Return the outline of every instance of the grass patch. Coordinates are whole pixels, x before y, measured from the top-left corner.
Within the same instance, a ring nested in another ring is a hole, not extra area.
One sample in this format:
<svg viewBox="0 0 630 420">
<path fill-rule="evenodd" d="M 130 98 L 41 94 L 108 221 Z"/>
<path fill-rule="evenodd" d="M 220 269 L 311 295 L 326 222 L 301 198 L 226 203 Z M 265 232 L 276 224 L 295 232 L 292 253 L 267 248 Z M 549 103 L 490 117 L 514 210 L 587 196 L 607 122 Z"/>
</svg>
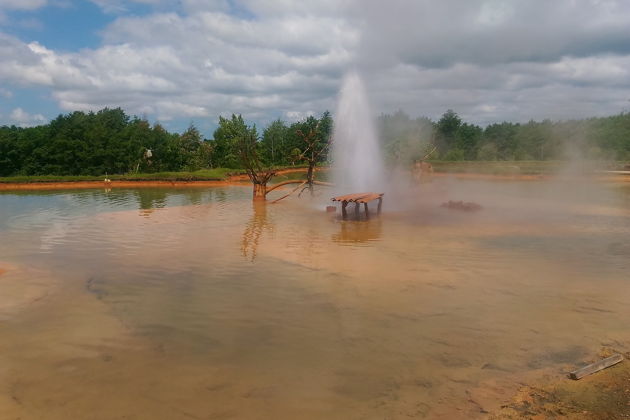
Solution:
<svg viewBox="0 0 630 420">
<path fill-rule="evenodd" d="M 214 168 L 195 171 L 162 172 L 152 173 L 133 173 L 118 175 L 106 175 L 110 180 L 129 181 L 215 181 L 225 180 L 232 175 L 243 175 L 247 173 L 242 169 L 220 168 Z M 0 183 L 35 183 L 58 182 L 102 181 L 107 177 L 104 175 L 93 176 L 89 175 L 34 175 L 32 176 L 20 176 L 0 177 Z M 298 170 L 306 168 L 302 166 L 291 166 L 289 167 L 276 167 L 275 170 Z M 278 177 L 300 176 L 300 174 L 295 175 L 285 174 Z"/>
<path fill-rule="evenodd" d="M 520 174 L 527 175 L 552 174 L 561 170 L 568 162 L 556 161 L 431 161 L 435 172 L 448 173 L 469 173 L 499 175 L 516 175 Z"/>
<path fill-rule="evenodd" d="M 135 181 L 166 181 L 225 180 L 230 174 L 240 173 L 241 171 L 233 169 L 221 168 L 207 169 L 191 172 L 184 171 L 180 172 L 137 173 L 126 174 L 122 175 L 109 175 L 106 177 L 112 180 Z M 35 176 L 22 176 L 0 177 L 0 183 L 34 183 L 57 182 L 103 181 L 106 175 L 94 176 L 85 175 L 73 176 L 41 175 Z"/>
</svg>

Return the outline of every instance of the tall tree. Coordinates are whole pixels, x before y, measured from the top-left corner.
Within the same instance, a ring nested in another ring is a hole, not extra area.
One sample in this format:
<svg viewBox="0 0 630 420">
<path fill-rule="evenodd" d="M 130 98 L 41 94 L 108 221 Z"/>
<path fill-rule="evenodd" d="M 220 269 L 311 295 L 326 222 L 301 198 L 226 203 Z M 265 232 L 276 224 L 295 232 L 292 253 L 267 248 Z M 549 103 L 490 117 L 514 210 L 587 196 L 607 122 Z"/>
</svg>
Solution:
<svg viewBox="0 0 630 420">
<path fill-rule="evenodd" d="M 449 109 L 442 116 L 436 125 L 436 145 L 440 154 L 445 154 L 452 148 L 455 142 L 457 132 L 462 124 L 461 118 L 453 110 Z"/>
<path fill-rule="evenodd" d="M 220 118 L 219 126 L 215 132 L 215 140 L 218 138 L 231 148 L 240 161 L 241 167 L 245 170 L 253 185 L 253 196 L 254 200 L 264 200 L 267 193 L 267 183 L 276 172 L 269 166 L 265 165 L 261 155 L 262 148 L 258 138 L 257 130 L 255 126 L 249 127 L 244 121 L 241 115 L 237 115 L 233 114 L 231 119 Z"/>
<path fill-rule="evenodd" d="M 263 147 L 263 158 L 268 162 L 274 165 L 288 164 L 288 157 L 289 153 L 286 149 L 286 145 L 288 142 L 288 128 L 284 121 L 277 119 L 266 127 L 263 133 L 262 143 Z"/>
<path fill-rule="evenodd" d="M 303 122 L 297 124 L 296 133 L 302 140 L 302 147 L 299 159 L 307 163 L 308 167 L 307 172 L 307 186 L 313 194 L 314 170 L 316 165 L 326 159 L 327 154 L 331 144 L 332 120 L 328 111 L 326 111 L 319 120 L 313 117 L 309 117 Z"/>
</svg>

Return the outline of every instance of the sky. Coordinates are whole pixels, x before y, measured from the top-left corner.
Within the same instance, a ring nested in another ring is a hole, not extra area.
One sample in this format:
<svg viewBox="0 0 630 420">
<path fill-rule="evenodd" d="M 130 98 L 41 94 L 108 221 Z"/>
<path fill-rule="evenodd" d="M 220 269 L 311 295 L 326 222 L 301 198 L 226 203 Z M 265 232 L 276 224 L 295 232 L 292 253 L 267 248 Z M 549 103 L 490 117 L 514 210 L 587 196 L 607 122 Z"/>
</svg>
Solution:
<svg viewBox="0 0 630 420">
<path fill-rule="evenodd" d="M 262 127 L 279 117 L 290 122 L 335 109 L 343 74 L 354 69 L 363 77 L 374 114 L 404 111 L 413 117 L 424 116 L 436 120 L 448 109 L 454 109 L 464 120 L 482 125 L 503 121 L 556 120 L 611 115 L 630 111 L 630 1 L 624 0 L 284 0 L 0 0 L 0 125 L 32 126 L 45 123 L 62 113 L 120 107 L 128 113 L 160 123 L 172 131 L 182 132 L 192 123 L 210 138 L 220 115 L 242 114 L 245 119 Z"/>
</svg>

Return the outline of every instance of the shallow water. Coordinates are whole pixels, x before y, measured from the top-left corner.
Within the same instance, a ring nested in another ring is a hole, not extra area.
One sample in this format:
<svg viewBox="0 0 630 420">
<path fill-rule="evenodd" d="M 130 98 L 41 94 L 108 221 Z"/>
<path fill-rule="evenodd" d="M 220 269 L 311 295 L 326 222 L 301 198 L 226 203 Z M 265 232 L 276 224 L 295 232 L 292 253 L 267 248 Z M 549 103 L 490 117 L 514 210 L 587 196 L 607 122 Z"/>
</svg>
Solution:
<svg viewBox="0 0 630 420">
<path fill-rule="evenodd" d="M 618 185 L 559 182 L 486 182 L 439 179 L 428 185 L 386 194 L 383 214 L 368 221 L 343 221 L 324 212 L 327 195 L 287 199 L 275 205 L 253 204 L 246 187 L 74 191 L 41 193 L 0 193 L 0 269 L 8 270 L 0 276 L 0 418 L 5 419 L 269 419 L 482 418 L 487 405 L 506 397 L 529 372 L 561 373 L 593 356 L 602 345 L 630 349 L 630 287 L 630 188 Z M 474 200 L 485 208 L 473 214 L 438 207 L 449 200 Z"/>
</svg>

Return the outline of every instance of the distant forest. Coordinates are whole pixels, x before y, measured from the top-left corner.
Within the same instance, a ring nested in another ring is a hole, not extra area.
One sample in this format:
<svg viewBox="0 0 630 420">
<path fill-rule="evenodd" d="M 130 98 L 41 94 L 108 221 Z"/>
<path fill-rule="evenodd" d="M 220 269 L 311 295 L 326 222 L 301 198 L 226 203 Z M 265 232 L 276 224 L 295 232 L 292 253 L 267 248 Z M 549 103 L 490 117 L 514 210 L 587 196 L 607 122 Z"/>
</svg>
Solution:
<svg viewBox="0 0 630 420">
<path fill-rule="evenodd" d="M 260 134 L 256 126 L 249 125 L 237 114 L 230 119 L 221 117 L 212 139 L 204 139 L 197 128 L 192 125 L 182 133 L 170 133 L 159 124 L 151 124 L 144 119 L 128 115 L 121 109 L 105 109 L 95 112 L 75 112 L 59 116 L 48 124 L 29 128 L 0 126 L 0 176 L 25 175 L 84 175 L 121 174 L 133 172 L 193 171 L 208 168 L 240 168 L 240 163 L 235 146 L 244 131 L 257 137 L 258 154 L 268 166 L 298 165 L 306 147 L 304 132 L 320 137 L 320 144 L 328 141 L 332 135 L 333 120 L 329 112 L 292 123 L 280 120 L 272 121 Z M 484 128 L 464 121 L 452 110 L 447 110 L 437 122 L 424 117 L 412 118 L 401 111 L 379 116 L 376 124 L 385 158 L 389 165 L 410 165 L 415 159 L 446 160 L 454 161 L 465 160 L 562 160 L 578 156 L 588 159 L 630 161 L 630 114 L 624 113 L 615 116 L 554 122 L 549 120 L 521 124 L 505 122 L 490 125 Z M 330 158 L 325 153 L 321 153 L 322 164 Z"/>
</svg>

